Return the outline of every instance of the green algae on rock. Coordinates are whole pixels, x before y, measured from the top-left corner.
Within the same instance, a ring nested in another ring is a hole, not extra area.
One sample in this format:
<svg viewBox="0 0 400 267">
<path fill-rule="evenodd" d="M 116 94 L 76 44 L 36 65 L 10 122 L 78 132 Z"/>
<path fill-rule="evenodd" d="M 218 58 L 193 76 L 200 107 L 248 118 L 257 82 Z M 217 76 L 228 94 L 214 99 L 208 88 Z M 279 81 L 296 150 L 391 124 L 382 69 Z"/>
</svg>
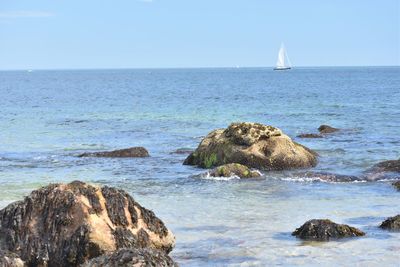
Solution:
<svg viewBox="0 0 400 267">
<path fill-rule="evenodd" d="M 239 163 L 248 167 L 266 170 L 281 170 L 314 167 L 317 163 L 317 153 L 293 141 L 279 129 L 271 126 L 255 123 L 242 122 L 240 123 L 232 123 L 227 129 L 218 129 L 211 132 L 201 141 L 197 149 L 187 157 L 183 164 L 188 165 L 195 165 L 204 168 L 210 168 L 229 163 Z"/>
<path fill-rule="evenodd" d="M 236 163 L 229 163 L 231 164 L 227 164 L 219 166 L 209 172 L 209 175 L 213 177 L 226 177 L 237 176 L 240 178 L 251 178 L 258 177 L 262 176 L 260 172 L 256 170 L 252 170 L 246 166 Z"/>
</svg>

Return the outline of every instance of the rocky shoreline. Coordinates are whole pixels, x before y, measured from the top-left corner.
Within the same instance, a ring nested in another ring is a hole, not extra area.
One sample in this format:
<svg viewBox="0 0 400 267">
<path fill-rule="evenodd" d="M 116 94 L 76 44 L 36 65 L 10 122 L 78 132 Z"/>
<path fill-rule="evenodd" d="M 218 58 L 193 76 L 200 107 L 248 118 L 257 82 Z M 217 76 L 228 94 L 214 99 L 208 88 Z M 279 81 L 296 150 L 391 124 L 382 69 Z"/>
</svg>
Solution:
<svg viewBox="0 0 400 267">
<path fill-rule="evenodd" d="M 106 186 L 100 187 L 78 181 L 67 184 L 51 184 L 34 191 L 22 200 L 8 205 L 0 211 L 0 266 L 166 266 L 178 266 L 169 255 L 175 245 L 175 236 L 155 214 L 138 203 L 124 190 Z M 382 179 L 396 180 L 392 185 L 400 191 L 400 159 L 381 162 L 368 169 L 360 176 L 346 175 L 323 172 L 300 171 L 317 166 L 318 162 L 318 154 L 309 148 L 294 141 L 276 127 L 255 123 L 233 123 L 224 129 L 216 129 L 202 139 L 196 150 L 184 149 L 172 152 L 178 154 L 189 154 L 183 164 L 209 170 L 206 174 L 212 177 L 237 177 L 241 179 L 251 179 L 261 177 L 263 172 L 273 171 L 296 170 L 299 177 L 311 178 L 316 177 L 322 181 L 335 182 L 374 181 Z M 313 219 L 306 222 L 291 234 L 299 239 L 317 241 L 327 241 L 343 238 L 361 237 L 368 234 L 349 225 L 335 223 L 327 219 Z M 102 157 L 109 158 L 150 157 L 149 153 L 143 146 L 111 151 L 91 152 L 82 153 L 77 157 Z M 298 138 L 321 138 L 341 130 L 324 124 L 318 128 L 319 134 L 300 134 Z M 382 222 L 379 226 L 383 230 L 400 231 L 400 214 Z"/>
</svg>

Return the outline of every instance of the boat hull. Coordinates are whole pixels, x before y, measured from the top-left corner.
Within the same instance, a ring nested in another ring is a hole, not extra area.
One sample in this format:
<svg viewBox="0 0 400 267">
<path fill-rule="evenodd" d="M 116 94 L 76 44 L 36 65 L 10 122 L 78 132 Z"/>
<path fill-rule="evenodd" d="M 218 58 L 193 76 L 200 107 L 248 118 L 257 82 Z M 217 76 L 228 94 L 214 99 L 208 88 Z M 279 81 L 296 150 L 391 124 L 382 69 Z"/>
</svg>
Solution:
<svg viewBox="0 0 400 267">
<path fill-rule="evenodd" d="M 282 68 L 274 68 L 274 70 L 288 70 L 292 68 L 290 67 L 286 67 Z"/>
</svg>

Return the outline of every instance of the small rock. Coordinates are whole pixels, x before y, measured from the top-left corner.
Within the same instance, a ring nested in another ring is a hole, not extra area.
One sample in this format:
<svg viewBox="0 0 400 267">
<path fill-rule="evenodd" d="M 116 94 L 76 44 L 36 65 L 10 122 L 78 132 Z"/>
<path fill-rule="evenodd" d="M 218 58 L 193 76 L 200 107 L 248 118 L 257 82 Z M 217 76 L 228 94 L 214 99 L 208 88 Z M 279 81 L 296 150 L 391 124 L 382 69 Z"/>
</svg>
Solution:
<svg viewBox="0 0 400 267">
<path fill-rule="evenodd" d="M 171 154 L 189 154 L 193 152 L 195 150 L 188 148 L 180 148 L 170 153 Z"/>
<path fill-rule="evenodd" d="M 323 181 L 330 182 L 349 182 L 358 181 L 362 180 L 362 179 L 356 176 L 346 175 L 337 174 L 325 172 L 304 172 L 306 173 L 301 173 L 297 175 L 302 176 L 308 178 L 315 178 L 319 179 Z"/>
<path fill-rule="evenodd" d="M 301 134 L 296 137 L 300 138 L 323 138 L 323 135 L 319 134 L 309 133 L 303 133 L 305 134 Z"/>
<path fill-rule="evenodd" d="M 397 182 L 392 183 L 393 186 L 397 188 L 397 190 L 399 190 L 400 192 L 400 181 L 395 181 Z"/>
<path fill-rule="evenodd" d="M 114 158 L 133 157 L 149 157 L 149 154 L 147 150 L 143 147 L 133 147 L 129 148 L 111 151 L 93 152 L 87 152 L 80 155 L 77 157 L 110 157 Z"/>
<path fill-rule="evenodd" d="M 336 132 L 340 130 L 340 129 L 332 127 L 328 125 L 321 125 L 318 129 L 318 131 L 322 134 L 326 134 Z"/>
<path fill-rule="evenodd" d="M 82 267 L 96 267 L 100 266 L 125 267 L 139 267 L 158 266 L 169 267 L 178 266 L 167 254 L 161 251 L 152 249 L 145 249 L 120 249 L 112 253 L 103 255 L 99 257 L 93 259 L 82 265 Z"/>
<path fill-rule="evenodd" d="M 260 177 L 261 175 L 259 171 L 253 170 L 252 170 L 246 166 L 236 163 L 230 163 L 232 164 L 227 164 L 217 167 L 214 169 L 210 171 L 209 175 L 213 177 L 230 177 L 235 175 L 241 178 L 249 178 Z"/>
<path fill-rule="evenodd" d="M 335 239 L 349 237 L 363 236 L 366 234 L 359 229 L 343 224 L 337 224 L 327 219 L 314 219 L 308 221 L 299 228 L 296 229 L 292 234 L 292 235 L 304 240 L 327 241 L 331 239 Z"/>
<path fill-rule="evenodd" d="M 400 215 L 398 215 L 396 216 L 387 218 L 385 221 L 384 220 L 380 226 L 380 228 L 388 230 L 396 231 L 400 231 Z"/>
</svg>

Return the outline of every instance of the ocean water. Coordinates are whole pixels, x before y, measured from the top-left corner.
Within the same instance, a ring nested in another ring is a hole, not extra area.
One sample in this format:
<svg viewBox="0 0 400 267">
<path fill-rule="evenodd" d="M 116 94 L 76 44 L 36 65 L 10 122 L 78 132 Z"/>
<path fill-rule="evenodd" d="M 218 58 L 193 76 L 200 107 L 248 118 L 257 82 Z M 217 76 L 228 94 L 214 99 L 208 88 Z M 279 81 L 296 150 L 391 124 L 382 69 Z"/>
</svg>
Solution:
<svg viewBox="0 0 400 267">
<path fill-rule="evenodd" d="M 279 73 L 266 68 L 215 69 L 74 70 L 58 71 L 0 71 L 0 208 L 27 195 L 32 190 L 52 182 L 68 182 L 76 179 L 97 184 L 106 184 L 127 190 L 139 203 L 155 212 L 175 234 L 177 243 L 171 255 L 181 266 L 259 266 L 274 265 L 293 266 L 298 265 L 317 266 L 396 266 L 400 259 L 400 234 L 380 230 L 377 226 L 387 217 L 399 214 L 399 194 L 388 181 L 345 183 L 331 183 L 302 179 L 291 172 L 277 172 L 263 173 L 263 178 L 252 180 L 224 179 L 201 179 L 193 177 L 205 170 L 181 165 L 187 154 L 173 153 L 178 149 L 195 149 L 202 137 L 213 129 L 225 127 L 236 121 L 250 121 L 273 125 L 281 129 L 295 140 L 317 151 L 320 155 L 319 164 L 314 170 L 343 174 L 358 175 L 378 161 L 400 158 L 400 67 L 372 67 L 342 68 L 299 68 Z M 315 242 L 302 242 L 289 234 L 306 221 L 313 218 L 329 218 L 339 223 L 346 223 L 359 228 L 367 233 L 366 237 L 325 243 Z M 139 159 L 77 158 L 78 154 L 88 151 L 110 150 L 142 145 L 149 150 L 151 157 Z M 316 132 L 320 124 L 328 124 L 343 129 L 340 133 L 321 139 L 300 139 L 295 136 L 301 133 Z"/>
</svg>

